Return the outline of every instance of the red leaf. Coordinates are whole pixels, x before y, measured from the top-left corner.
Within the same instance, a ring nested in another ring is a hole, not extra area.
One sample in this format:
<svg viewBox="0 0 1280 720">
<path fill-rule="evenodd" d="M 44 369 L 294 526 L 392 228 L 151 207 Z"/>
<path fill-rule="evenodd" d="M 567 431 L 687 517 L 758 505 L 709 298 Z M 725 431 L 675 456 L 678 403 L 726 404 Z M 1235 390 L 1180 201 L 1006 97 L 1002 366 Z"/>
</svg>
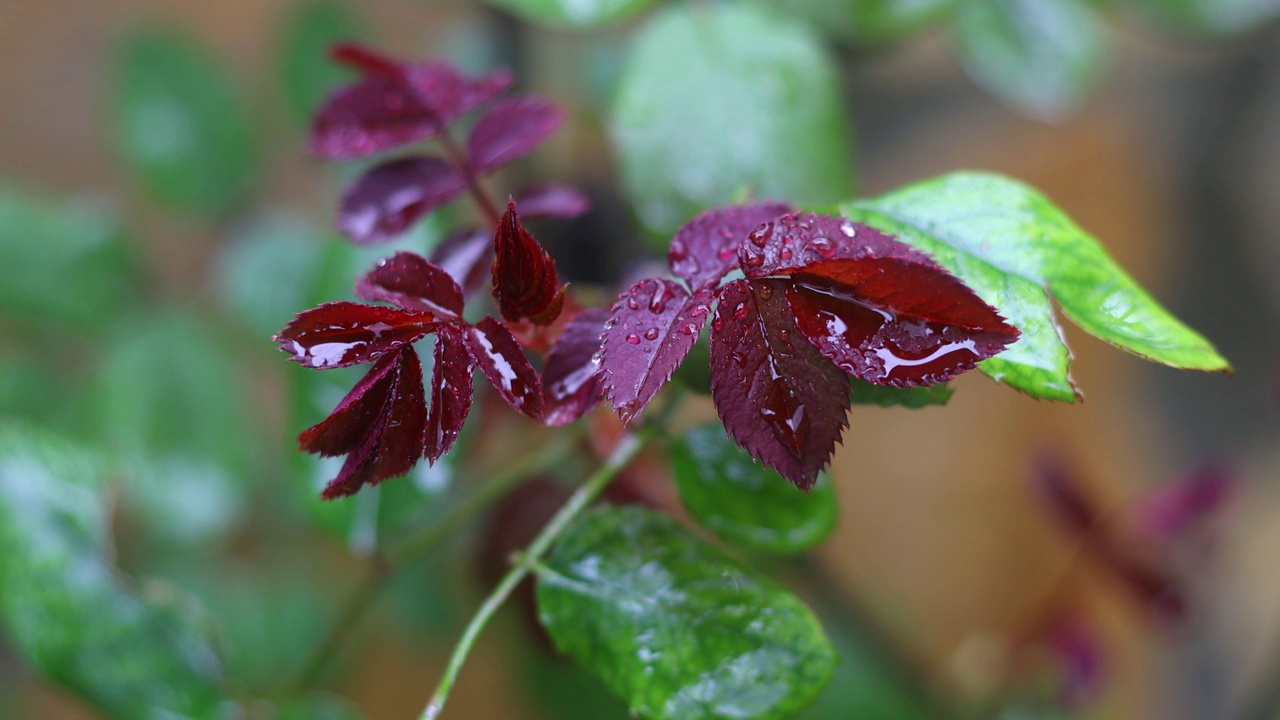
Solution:
<svg viewBox="0 0 1280 720">
<path fill-rule="evenodd" d="M 546 357 L 541 379 L 545 411 L 544 423 L 551 426 L 565 425 L 575 421 L 587 413 L 599 402 L 602 391 L 600 373 L 601 334 L 610 311 L 594 308 L 580 312 L 568 323 Z"/>
<path fill-rule="evenodd" d="M 872 228 L 837 217 L 809 214 L 779 216 L 752 231 L 738 253 L 748 278 L 785 275 L 794 282 L 786 293 L 798 327 L 821 352 L 847 373 L 874 383 L 908 387 L 945 381 L 1005 349 L 1019 334 L 962 282 L 923 254 Z"/>
<path fill-rule="evenodd" d="M 394 380 L 397 355 L 383 355 L 322 422 L 303 431 L 298 437 L 299 449 L 326 457 L 334 457 L 344 455 L 354 451 L 379 419 L 389 397 Z"/>
<path fill-rule="evenodd" d="M 485 317 L 465 335 L 467 346 L 483 373 L 498 392 L 513 408 L 534 419 L 541 420 L 544 412 L 541 384 L 537 374 L 512 333 L 499 321 L 491 317 Z"/>
<path fill-rule="evenodd" d="M 743 448 L 805 491 L 813 485 L 820 470 L 827 464 L 845 426 L 849 400 L 848 381 L 842 372 L 816 350 L 796 328 L 784 298 L 786 283 L 780 280 L 737 281 L 721 287 L 711 335 L 712 396 L 719 416 L 732 438 Z"/>
<path fill-rule="evenodd" d="M 366 484 L 376 484 L 386 479 L 404 474 L 411 470 L 421 456 L 423 431 L 426 414 L 421 364 L 412 347 L 403 347 L 395 354 L 384 358 L 378 365 L 386 365 L 385 371 L 376 365 L 369 373 L 382 375 L 371 382 L 362 396 L 347 404 L 363 383 L 357 385 L 330 418 L 349 408 L 372 407 L 380 397 L 382 401 L 375 420 L 364 425 L 365 430 L 356 447 L 349 451 L 347 459 L 336 478 L 330 481 L 322 493 L 322 499 L 332 499 L 353 494 Z M 313 430 L 317 431 L 311 441 L 313 446 L 324 446 L 326 441 L 345 441 L 354 433 L 357 417 L 352 409 L 339 416 L 340 421 L 327 432 L 321 428 L 325 423 L 302 433 L 301 443 Z"/>
<path fill-rule="evenodd" d="M 547 325 L 554 321 L 561 311 L 564 301 L 564 287 L 560 285 L 554 261 L 519 221 L 514 200 L 510 199 L 494 236 L 495 259 L 492 268 L 493 293 L 498 302 L 502 316 L 509 321 L 516 322 L 526 318 L 539 325 Z"/>
<path fill-rule="evenodd" d="M 763 202 L 717 208 L 699 215 L 679 230 L 672 240 L 668 255 L 672 273 L 688 282 L 690 287 L 695 289 L 716 284 L 722 277 L 738 267 L 738 250 L 749 233 L 761 223 L 791 211 L 785 203 Z"/>
<path fill-rule="evenodd" d="M 337 223 L 343 234 L 357 243 L 368 244 L 390 240 L 404 233 L 422 216 L 457 197 L 465 186 L 465 180 L 453 166 L 436 157 L 412 156 L 377 165 L 362 176 L 343 194 Z"/>
<path fill-rule="evenodd" d="M 691 296 L 684 287 L 674 281 L 652 278 L 633 284 L 613 306 L 602 336 L 601 361 L 605 394 L 625 424 L 637 417 L 667 381 L 691 349 L 708 318 L 712 295 L 711 288 L 704 288 Z"/>
<path fill-rule="evenodd" d="M 549 184 L 525 189 L 515 195 L 514 200 L 525 217 L 544 217 L 566 219 L 578 217 L 588 212 L 591 205 L 590 200 L 587 196 L 576 189 L 567 185 Z"/>
<path fill-rule="evenodd" d="M 1148 492 L 1141 497 L 1134 508 L 1135 531 L 1142 539 L 1168 542 L 1186 533 L 1219 511 L 1236 491 L 1239 479 L 1232 467 L 1219 463 L 1206 463 L 1194 468 L 1185 475 L 1171 483 Z"/>
<path fill-rule="evenodd" d="M 361 157 L 430 138 L 463 114 L 498 97 L 512 84 L 510 71 L 500 70 L 480 78 L 468 78 L 446 63 L 402 63 L 382 56 L 371 50 L 353 45 L 342 45 L 334 50 L 335 58 L 365 73 L 364 79 L 341 89 L 329 97 L 316 116 L 312 129 L 311 146 L 314 154 L 330 158 Z"/>
<path fill-rule="evenodd" d="M 456 319 L 462 315 L 464 303 L 462 292 L 458 284 L 446 271 L 414 253 L 401 251 L 389 258 L 381 260 L 368 272 L 356 281 L 356 295 L 365 300 L 388 302 L 409 310 L 426 312 L 443 319 Z"/>
<path fill-rule="evenodd" d="M 291 359 L 309 368 L 322 369 L 341 367 L 370 362 L 389 352 L 420 339 L 434 328 L 433 316 L 429 313 L 366 305 L 344 301 L 323 304 L 300 314 L 272 339 L 279 343 L 280 349 L 291 354 Z"/>
<path fill-rule="evenodd" d="M 473 395 L 472 376 L 476 361 L 467 347 L 466 338 L 470 328 L 460 323 L 449 323 L 440 326 L 437 332 L 431 390 L 431 402 L 424 435 L 424 454 L 432 465 L 453 446 L 470 411 Z"/>
<path fill-rule="evenodd" d="M 465 228 L 449 234 L 433 251 L 430 256 L 430 262 L 446 271 L 462 288 L 464 296 L 468 296 L 475 292 L 488 276 L 487 270 L 493 265 L 493 245 L 491 236 L 487 231 L 477 228 Z"/>
<path fill-rule="evenodd" d="M 467 155 L 476 172 L 482 173 L 511 162 L 529 153 L 559 128 L 564 118 L 563 113 L 552 104 L 542 99 L 529 97 L 516 97 L 503 100 L 488 110 L 475 125 L 469 137 Z"/>
</svg>

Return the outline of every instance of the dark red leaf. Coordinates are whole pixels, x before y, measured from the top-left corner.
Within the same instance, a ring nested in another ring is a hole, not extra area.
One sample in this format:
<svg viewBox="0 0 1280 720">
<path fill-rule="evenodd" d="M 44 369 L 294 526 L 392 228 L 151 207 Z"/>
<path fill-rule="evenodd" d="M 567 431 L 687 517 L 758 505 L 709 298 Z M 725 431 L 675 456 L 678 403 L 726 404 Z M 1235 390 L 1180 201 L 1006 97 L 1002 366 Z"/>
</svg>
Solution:
<svg viewBox="0 0 1280 720">
<path fill-rule="evenodd" d="M 683 286 L 674 281 L 652 278 L 633 284 L 613 306 L 602 335 L 601 362 L 605 394 L 624 423 L 628 423 L 638 416 L 671 376 L 697 340 L 701 330 L 709 318 L 713 290 L 704 288 L 691 296 Z"/>
<path fill-rule="evenodd" d="M 671 273 L 687 281 L 692 289 L 715 284 L 727 274 L 738 267 L 738 250 L 749 233 L 761 223 L 788 212 L 792 209 L 784 203 L 762 202 L 717 208 L 699 215 L 679 230 L 672 240 L 668 255 Z"/>
<path fill-rule="evenodd" d="M 1018 332 L 958 279 L 923 254 L 874 229 L 834 216 L 786 214 L 764 223 L 751 232 L 738 253 L 747 278 L 786 275 L 794 282 L 786 294 L 799 328 L 819 350 L 845 372 L 870 382 L 903 387 L 940 383 L 974 367 L 977 362 L 996 354 L 1018 338 Z"/>
<path fill-rule="evenodd" d="M 563 307 L 565 287 L 560 285 L 554 261 L 520 222 L 514 201 L 511 198 L 494 236 L 495 259 L 492 268 L 493 293 L 498 302 L 502 316 L 509 321 L 516 322 L 526 318 L 539 325 L 547 325 L 554 321 Z"/>
<path fill-rule="evenodd" d="M 358 243 L 369 244 L 390 240 L 404 233 L 422 216 L 457 197 L 465 187 L 465 179 L 452 165 L 436 157 L 412 156 L 377 165 L 363 175 L 343 194 L 338 219 L 338 228 L 349 238 Z"/>
<path fill-rule="evenodd" d="M 488 110 L 474 126 L 468 140 L 467 155 L 476 172 L 484 173 L 522 157 L 536 148 L 560 127 L 564 119 L 563 113 L 552 104 L 542 99 L 530 97 L 513 97 L 501 101 Z"/>
<path fill-rule="evenodd" d="M 433 251 L 430 256 L 430 262 L 443 269 L 461 286 L 464 296 L 469 296 L 477 290 L 488 277 L 493 261 L 493 244 L 491 234 L 483 229 L 475 228 L 463 228 L 448 235 Z"/>
<path fill-rule="evenodd" d="M 290 359 L 310 368 L 321 369 L 342 367 L 369 362 L 400 347 L 416 341 L 434 329 L 433 317 L 430 313 L 367 305 L 343 301 L 324 304 L 301 313 L 273 338 L 282 350 L 293 355 Z"/>
<path fill-rule="evenodd" d="M 383 480 L 405 474 L 414 467 L 421 455 L 426 412 L 421 364 L 413 348 L 407 346 L 380 362 L 389 365 L 384 378 L 373 380 L 369 391 L 382 389 L 383 403 L 374 421 L 365 425 L 365 432 L 355 448 L 351 450 L 338 476 L 328 483 L 321 496 L 326 500 L 353 494 L 366 484 L 377 484 Z M 324 445 L 324 439 L 345 440 L 356 418 L 348 413 L 326 438 L 316 438 L 312 444 Z M 351 403 L 351 408 L 365 404 L 362 398 Z M 344 399 L 335 414 L 342 410 L 348 400 Z M 366 397 L 377 398 L 373 392 L 366 392 Z M 370 374 L 379 371 L 376 366 Z M 359 383 L 353 393 L 360 389 Z"/>
<path fill-rule="evenodd" d="M 732 438 L 748 452 L 805 490 L 813 486 L 820 471 L 828 462 L 845 426 L 849 401 L 848 383 L 843 373 L 812 346 L 796 328 L 785 299 L 786 280 L 736 281 L 721 287 L 711 335 L 712 396 L 719 416 Z"/>
<path fill-rule="evenodd" d="M 491 317 L 486 317 L 475 326 L 470 328 L 466 336 L 467 346 L 483 373 L 498 392 L 513 408 L 534 419 L 542 420 L 544 409 L 541 384 L 537 374 L 514 336 L 501 322 Z"/>
<path fill-rule="evenodd" d="M 1064 525 L 1067 530 L 1083 537 L 1098 529 L 1102 510 L 1063 458 L 1056 454 L 1044 453 L 1036 458 L 1030 478 L 1033 492 L 1048 514 Z"/>
<path fill-rule="evenodd" d="M 498 97 L 512 84 L 510 71 L 500 70 L 480 78 L 468 78 L 446 63 L 401 63 L 360 46 L 344 45 L 334 51 L 335 58 L 365 73 L 364 79 L 341 89 L 331 96 L 317 114 L 312 128 L 311 147 L 314 154 L 330 158 L 361 157 L 430 138 L 463 114 Z"/>
<path fill-rule="evenodd" d="M 437 332 L 431 390 L 431 402 L 424 434 L 423 447 L 426 458 L 433 464 L 453 446 L 470 411 L 473 395 L 472 375 L 476 362 L 467 346 L 468 326 L 460 323 L 448 323 L 440 326 Z"/>
<path fill-rule="evenodd" d="M 610 314 L 606 309 L 595 308 L 581 311 L 569 321 L 546 357 L 541 379 L 545 410 L 544 423 L 551 426 L 565 425 L 575 421 L 592 409 L 600 400 L 602 388 L 600 374 L 601 333 Z"/>
<path fill-rule="evenodd" d="M 464 303 L 462 292 L 456 281 L 444 270 L 416 254 L 402 251 L 389 258 L 381 260 L 368 272 L 356 281 L 356 295 L 365 300 L 388 302 L 406 309 L 430 313 L 441 319 L 456 319 L 462 315 Z"/>
<path fill-rule="evenodd" d="M 555 184 L 548 184 L 528 188 L 515 194 L 514 199 L 524 217 L 544 217 L 566 219 L 577 217 L 588 212 L 591 206 L 590 199 L 584 194 L 571 186 Z"/>
<path fill-rule="evenodd" d="M 395 381 L 398 355 L 390 354 L 380 358 L 322 422 L 303 431 L 298 437 L 299 449 L 326 457 L 336 457 L 353 452 L 367 436 L 371 428 L 376 425 L 391 394 L 391 389 Z"/>
</svg>

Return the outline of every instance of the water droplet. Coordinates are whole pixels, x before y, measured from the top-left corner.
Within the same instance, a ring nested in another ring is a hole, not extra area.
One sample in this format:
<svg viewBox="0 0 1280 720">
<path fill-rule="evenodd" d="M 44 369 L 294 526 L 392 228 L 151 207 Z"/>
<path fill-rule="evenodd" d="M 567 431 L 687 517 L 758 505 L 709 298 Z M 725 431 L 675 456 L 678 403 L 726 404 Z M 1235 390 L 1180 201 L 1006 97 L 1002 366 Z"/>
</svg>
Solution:
<svg viewBox="0 0 1280 720">
<path fill-rule="evenodd" d="M 757 293 L 760 298 L 766 300 L 770 299 L 773 293 L 772 285 L 762 284 L 757 289 Z"/>
<path fill-rule="evenodd" d="M 665 312 L 667 303 L 674 295 L 666 283 L 658 282 L 650 299 L 649 310 L 657 315 Z"/>
<path fill-rule="evenodd" d="M 709 312 L 709 308 L 705 305 L 698 305 L 691 309 L 690 314 L 691 317 L 697 318 L 705 316 Z"/>
<path fill-rule="evenodd" d="M 692 323 L 686 323 L 681 326 L 681 331 L 684 335 L 689 336 L 694 335 L 697 331 L 697 326 Z"/>
<path fill-rule="evenodd" d="M 617 319 L 611 316 L 604 324 L 605 329 L 610 329 L 614 327 L 617 323 Z"/>
<path fill-rule="evenodd" d="M 748 361 L 748 358 L 743 352 L 735 351 L 731 354 L 731 358 L 734 363 L 740 367 L 745 367 Z"/>
<path fill-rule="evenodd" d="M 684 242 L 679 239 L 673 239 L 670 245 L 669 254 L 669 259 L 674 262 L 682 261 L 688 257 L 688 250 Z"/>
<path fill-rule="evenodd" d="M 787 247 L 783 247 L 779 253 L 779 257 L 783 260 L 789 260 L 792 258 L 793 254 L 792 250 Z"/>
<path fill-rule="evenodd" d="M 779 330 L 779 336 L 783 341 L 788 340 L 790 336 L 790 331 L 784 328 Z"/>
<path fill-rule="evenodd" d="M 830 239 L 824 236 L 813 237 L 806 246 L 806 250 L 812 251 L 824 259 L 832 257 L 835 253 L 835 245 Z"/>
<path fill-rule="evenodd" d="M 629 344 L 634 345 L 638 345 L 640 342 L 640 337 L 633 333 L 627 335 L 625 339 Z"/>
<path fill-rule="evenodd" d="M 733 315 L 734 319 L 740 319 L 744 318 L 747 314 L 748 310 L 745 303 L 738 303 L 734 310 Z"/>
<path fill-rule="evenodd" d="M 772 234 L 774 224 L 766 222 L 759 226 L 748 235 L 748 240 L 757 247 L 761 248 L 765 247 Z"/>
<path fill-rule="evenodd" d="M 629 309 L 634 310 L 639 310 L 639 303 L 637 299 L 633 296 L 628 297 L 627 304 Z"/>
<path fill-rule="evenodd" d="M 656 340 L 660 332 L 655 328 L 650 328 L 644 332 L 644 338 L 647 340 Z"/>
<path fill-rule="evenodd" d="M 846 220 L 840 225 L 840 229 L 843 234 L 851 238 L 856 235 L 856 229 L 852 222 Z"/>
<path fill-rule="evenodd" d="M 601 364 L 602 360 L 602 353 L 598 351 L 592 355 L 590 359 L 593 364 L 597 365 Z"/>
<path fill-rule="evenodd" d="M 711 321 L 712 329 L 718 332 L 722 330 L 724 322 L 722 318 L 718 315 Z"/>
<path fill-rule="evenodd" d="M 748 251 L 744 253 L 743 262 L 747 267 L 753 268 L 757 268 L 763 265 L 764 261 L 764 256 L 760 253 L 748 250 Z"/>
<path fill-rule="evenodd" d="M 735 252 L 733 248 L 727 247 L 717 249 L 717 257 L 723 261 L 728 261 L 734 258 Z"/>
</svg>

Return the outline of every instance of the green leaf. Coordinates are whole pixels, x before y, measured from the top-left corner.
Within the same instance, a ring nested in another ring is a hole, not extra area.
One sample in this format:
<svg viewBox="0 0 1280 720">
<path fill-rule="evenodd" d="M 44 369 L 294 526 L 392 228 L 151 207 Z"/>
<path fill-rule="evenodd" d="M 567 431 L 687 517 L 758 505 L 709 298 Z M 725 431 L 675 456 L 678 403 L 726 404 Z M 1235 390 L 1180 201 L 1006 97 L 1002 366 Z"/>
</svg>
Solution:
<svg viewBox="0 0 1280 720">
<path fill-rule="evenodd" d="M 304 699 L 291 701 L 278 707 L 273 720 L 362 720 L 365 716 L 349 703 L 337 697 L 329 695 L 314 695 Z"/>
<path fill-rule="evenodd" d="M 848 621 L 848 614 L 834 609 L 832 613 L 822 612 L 824 624 L 840 658 L 832 680 L 811 706 L 797 716 L 797 720 L 924 720 L 938 715 L 929 711 L 929 700 L 918 687 L 907 684 L 891 670 L 893 662 L 887 660 L 879 648 L 867 638 L 866 632 Z"/>
<path fill-rule="evenodd" d="M 174 209 L 206 218 L 223 214 L 243 199 L 253 184 L 257 160 L 248 114 L 226 75 L 204 48 L 178 36 L 152 31 L 134 35 L 120 47 L 110 89 L 109 103 L 117 153 L 139 186 L 155 200 Z"/>
<path fill-rule="evenodd" d="M 611 133 L 619 155 L 624 183 L 641 221 L 652 230 L 668 235 L 705 207 L 726 202 L 746 183 L 757 197 L 782 197 L 797 203 L 831 203 L 848 196 L 852 186 L 852 142 L 835 65 L 823 51 L 820 41 L 803 23 L 749 5 L 711 4 L 697 7 L 674 6 L 656 16 L 642 28 L 626 62 L 611 115 Z"/>
<path fill-rule="evenodd" d="M 255 443 L 255 414 L 248 408 L 245 379 L 213 328 L 185 313 L 173 311 L 129 326 L 106 352 L 97 380 L 93 407 L 97 425 L 110 446 L 119 452 L 128 478 L 127 499 L 141 510 L 150 527 L 168 540 L 202 541 L 229 529 L 242 509 L 248 484 L 256 479 L 250 473 Z"/>
<path fill-rule="evenodd" d="M 212 647 L 169 606 L 148 604 L 129 590 L 107 561 L 109 544 L 102 459 L 59 440 L 6 422 L 0 425 L 0 546 L 0 622 L 11 647 L 36 671 L 86 700 L 107 716 L 124 720 L 199 719 L 219 717 L 223 694 L 221 665 Z"/>
<path fill-rule="evenodd" d="M 716 423 L 694 428 L 670 443 L 670 459 L 675 485 L 686 508 L 699 523 L 725 540 L 768 551 L 788 553 L 805 550 L 823 541 L 835 528 L 838 512 L 835 496 L 828 479 L 824 474 L 809 494 L 804 493 L 776 472 L 754 461 L 727 436 L 722 425 Z"/>
<path fill-rule="evenodd" d="M 1094 336 L 1133 353 L 1176 368 L 1211 371 L 1230 371 L 1230 365 L 1209 342 L 1165 310 L 1114 262 L 1099 243 L 1038 192 L 1015 180 L 992 174 L 961 172 L 925 181 L 874 199 L 855 201 L 840 206 L 842 214 L 899 236 L 901 240 L 926 252 L 959 277 L 1022 331 L 1022 337 L 1002 354 L 979 364 L 984 373 L 1035 397 L 1073 402 L 1078 393 L 1068 374 L 1069 353 L 1055 319 L 1050 297 L 1072 321 Z"/>
<path fill-rule="evenodd" d="M 0 184 L 0 313 L 39 322 L 51 322 L 100 333 L 137 301 L 138 265 L 114 217 L 102 206 L 81 200 L 55 200 L 27 193 Z"/>
<path fill-rule="evenodd" d="M 957 49 L 961 63 L 977 84 L 1006 103 L 1033 117 L 1048 120 L 1062 119 L 1076 108 L 1096 83 L 1106 54 L 1099 20 L 1092 8 L 1080 0 L 973 0 L 961 3 L 955 26 Z"/>
<path fill-rule="evenodd" d="M 326 247 L 320 242 L 314 229 L 299 218 L 282 214 L 274 214 L 252 221 L 235 232 L 232 241 L 222 249 L 218 260 L 216 281 L 222 301 L 260 340 L 264 352 L 273 349 L 267 340 L 281 329 L 296 314 L 313 305 L 312 298 L 325 259 Z"/>
<path fill-rule="evenodd" d="M 537 598 L 540 618 L 558 647 L 598 676 L 639 715 L 656 720 L 698 720 L 704 718 L 783 718 L 810 702 L 831 676 L 837 658 L 812 612 L 786 590 L 751 573 L 706 542 L 688 534 L 674 519 L 642 508 L 605 508 L 584 515 L 565 535 L 538 574 Z"/>
<path fill-rule="evenodd" d="M 1280 17 L 1280 4 L 1263 0 L 1128 0 L 1128 4 L 1144 14 L 1165 30 L 1181 36 L 1214 38 L 1247 32 Z"/>
<path fill-rule="evenodd" d="M 851 400 L 854 404 L 873 405 L 881 407 L 902 407 L 910 409 L 918 409 L 938 405 L 945 405 L 955 392 L 945 383 L 924 387 L 900 388 L 890 386 L 873 384 L 856 378 L 851 378 Z"/>
<path fill-rule="evenodd" d="M 769 4 L 806 20 L 820 32 L 861 43 L 883 43 L 908 37 L 919 33 L 938 23 L 954 10 L 958 0 L 768 0 Z"/>
<path fill-rule="evenodd" d="M 528 21 L 563 28 L 587 28 L 619 22 L 634 15 L 641 10 L 653 4 L 655 0 L 488 0 L 491 4 L 508 10 Z"/>
<path fill-rule="evenodd" d="M 340 85 L 353 79 L 354 75 L 331 60 L 328 54 L 331 47 L 339 42 L 356 41 L 366 37 L 367 33 L 357 14 L 355 6 L 346 0 L 299 0 L 290 10 L 284 26 L 277 62 L 280 88 L 293 117 L 304 125 L 330 92 Z"/>
</svg>

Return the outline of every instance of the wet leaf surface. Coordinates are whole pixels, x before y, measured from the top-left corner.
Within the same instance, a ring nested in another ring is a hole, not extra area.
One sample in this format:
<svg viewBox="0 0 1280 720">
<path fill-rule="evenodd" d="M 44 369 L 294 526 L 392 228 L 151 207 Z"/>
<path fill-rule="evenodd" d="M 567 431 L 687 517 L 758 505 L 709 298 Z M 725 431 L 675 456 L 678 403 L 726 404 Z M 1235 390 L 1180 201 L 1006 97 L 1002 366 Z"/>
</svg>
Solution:
<svg viewBox="0 0 1280 720">
<path fill-rule="evenodd" d="M 579 419 L 599 403 L 603 389 L 599 360 L 601 349 L 601 334 L 610 315 L 609 310 L 592 308 L 579 313 L 568 322 L 560 336 L 547 354 L 541 378 L 545 410 L 544 423 L 553 426 L 565 425 Z"/>
<path fill-rule="evenodd" d="M 367 273 L 356 281 L 356 295 L 362 299 L 388 302 L 409 310 L 421 311 L 445 320 L 459 318 L 463 312 L 464 300 L 461 289 L 448 273 L 415 253 L 398 252 L 394 256 L 381 260 Z"/>
<path fill-rule="evenodd" d="M 1204 338 L 1170 314 L 1116 264 L 1098 242 L 1034 189 L 1009 178 L 981 173 L 956 173 L 915 184 L 878 198 L 842 204 L 841 214 L 886 232 L 923 251 L 962 280 L 980 297 L 997 308 L 1023 334 L 1003 353 L 978 365 L 985 374 L 1034 396 L 1071 402 L 1078 396 L 1068 372 L 1068 353 L 1050 303 L 1050 295 L 1065 315 L 1093 335 L 1136 354 L 1178 368 L 1227 372 L 1231 367 Z"/>
<path fill-rule="evenodd" d="M 564 119 L 563 113 L 552 104 L 539 98 L 529 97 L 512 97 L 497 103 L 484 114 L 473 128 L 468 140 L 467 157 L 477 173 L 485 173 L 511 162 L 533 151 L 561 126 Z"/>
<path fill-rule="evenodd" d="M 675 485 L 685 506 L 698 523 L 726 541 L 772 552 L 791 553 L 811 548 L 826 539 L 836 526 L 838 508 L 832 486 L 821 476 L 809 493 L 800 492 L 778 473 L 755 462 L 728 437 L 722 427 L 712 424 L 690 430 L 670 442 L 670 459 Z"/>
<path fill-rule="evenodd" d="M 468 348 L 481 371 L 506 402 L 518 411 L 536 420 L 542 420 L 544 412 L 541 382 L 519 343 L 511 332 L 504 324 L 492 317 L 486 317 L 469 330 L 465 337 Z"/>
<path fill-rule="evenodd" d="M 421 338 L 432 330 L 433 316 L 429 313 L 355 303 L 342 301 L 324 304 L 301 313 L 273 339 L 279 343 L 281 350 L 290 354 L 291 359 L 309 368 L 320 369 L 343 367 L 370 362 L 384 355 Z"/>
<path fill-rule="evenodd" d="M 845 374 L 819 352 L 796 327 L 786 300 L 786 280 L 734 281 L 721 290 L 711 333 L 712 395 L 718 413 L 726 429 L 739 446 L 795 483 L 802 490 L 812 486 L 834 452 L 835 445 L 847 424 L 848 386 Z"/>
<path fill-rule="evenodd" d="M 660 720 L 698 720 L 704 718 L 784 718 L 808 703 L 827 682 L 836 663 L 835 654 L 810 610 L 785 589 L 756 576 L 707 543 L 691 535 L 668 516 L 636 508 L 605 508 L 587 514 L 568 530 L 538 573 L 537 597 L 540 619 L 558 647 L 599 677 L 640 716 Z"/>
<path fill-rule="evenodd" d="M 671 376 L 693 346 L 710 315 L 711 291 L 705 287 L 692 296 L 677 282 L 653 278 L 632 285 L 611 308 L 611 316 L 603 330 L 600 363 L 606 396 L 624 422 L 629 422 L 638 416 Z"/>
<path fill-rule="evenodd" d="M 497 300 L 503 318 L 512 322 L 528 319 L 537 325 L 548 325 L 557 318 L 564 304 L 564 288 L 560 283 L 554 261 L 546 251 L 521 224 L 514 201 L 510 200 L 494 236 L 495 259 L 492 268 L 493 295 Z"/>
<path fill-rule="evenodd" d="M 436 463 L 455 443 L 470 411 L 473 397 L 472 375 L 477 361 L 468 348 L 466 337 L 470 329 L 463 324 L 449 323 L 441 326 L 437 332 L 432 379 L 430 405 L 424 440 L 424 454 L 431 463 Z"/>
<path fill-rule="evenodd" d="M 753 203 L 745 205 L 734 205 L 712 209 L 699 215 L 681 228 L 672 239 L 668 255 L 671 272 L 688 283 L 690 288 L 695 290 L 715 284 L 727 274 L 739 268 L 738 251 L 747 235 L 759 224 L 790 211 L 790 207 L 783 203 Z"/>
<path fill-rule="evenodd" d="M 546 184 L 527 188 L 515 194 L 514 198 L 517 206 L 525 217 L 544 217 L 566 219 L 578 217 L 587 213 L 591 206 L 591 201 L 584 193 L 570 186 L 557 184 Z"/>
<path fill-rule="evenodd" d="M 426 214 L 455 199 L 465 187 L 465 180 L 454 167 L 440 158 L 427 156 L 411 156 L 377 165 L 363 175 L 344 193 L 339 210 L 337 225 L 345 236 L 360 244 L 371 244 L 391 240 L 408 231 L 412 225 Z"/>
<path fill-rule="evenodd" d="M 492 234 L 479 228 L 464 228 L 450 234 L 433 251 L 430 256 L 430 262 L 445 270 L 462 288 L 464 296 L 470 296 L 480 288 L 490 277 L 490 269 L 494 260 Z"/>
</svg>

